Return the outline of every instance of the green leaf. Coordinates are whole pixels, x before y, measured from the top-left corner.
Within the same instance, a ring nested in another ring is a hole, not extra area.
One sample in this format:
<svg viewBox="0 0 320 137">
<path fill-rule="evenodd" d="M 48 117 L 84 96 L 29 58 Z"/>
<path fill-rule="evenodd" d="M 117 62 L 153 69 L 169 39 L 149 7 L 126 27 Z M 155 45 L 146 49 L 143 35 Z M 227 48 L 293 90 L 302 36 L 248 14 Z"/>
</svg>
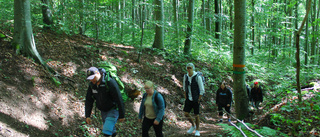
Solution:
<svg viewBox="0 0 320 137">
<path fill-rule="evenodd" d="M 51 79 L 55 84 L 58 88 L 60 84 L 61 86 L 61 83 L 57 80 L 55 79 L 57 78 L 51 77 Z"/>
<path fill-rule="evenodd" d="M 6 36 L 4 34 L 0 33 L 0 38 L 5 38 Z"/>
</svg>

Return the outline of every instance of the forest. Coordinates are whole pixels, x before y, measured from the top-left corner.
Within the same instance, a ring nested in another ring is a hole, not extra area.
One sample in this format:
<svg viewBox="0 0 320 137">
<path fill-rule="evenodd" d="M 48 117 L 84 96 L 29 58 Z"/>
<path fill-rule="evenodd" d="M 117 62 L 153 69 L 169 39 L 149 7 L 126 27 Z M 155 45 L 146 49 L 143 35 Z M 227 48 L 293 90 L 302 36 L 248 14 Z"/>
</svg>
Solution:
<svg viewBox="0 0 320 137">
<path fill-rule="evenodd" d="M 96 66 L 102 61 L 116 65 L 118 76 L 124 84 L 126 94 L 130 97 L 125 103 L 125 121 L 116 123 L 118 137 L 142 137 L 142 125 L 138 121 L 138 115 L 143 93 L 145 93 L 144 83 L 149 80 L 154 82 L 156 91 L 162 93 L 166 101 L 163 128 L 163 135 L 169 137 L 177 137 L 194 136 L 186 133 L 191 126 L 184 114 L 185 98 L 183 88 L 183 77 L 187 74 L 186 65 L 193 62 L 196 71 L 202 72 L 205 80 L 205 92 L 200 103 L 200 136 L 243 136 L 247 137 L 276 136 L 320 136 L 320 45 L 319 41 L 320 35 L 320 0 L 314 0 L 0 0 L 0 137 L 17 136 L 102 136 L 102 123 L 100 111 L 95 107 L 92 112 L 92 125 L 85 122 L 85 104 L 88 85 L 86 70 L 92 66 Z M 227 116 L 224 111 L 223 122 L 219 121 L 216 94 L 222 81 L 226 81 L 226 87 L 232 90 L 233 96 L 230 121 L 226 120 Z M 257 109 L 247 93 L 247 87 L 253 88 L 256 81 L 262 87 L 263 101 Z M 150 136 L 156 136 L 152 127 L 149 132 Z"/>
</svg>

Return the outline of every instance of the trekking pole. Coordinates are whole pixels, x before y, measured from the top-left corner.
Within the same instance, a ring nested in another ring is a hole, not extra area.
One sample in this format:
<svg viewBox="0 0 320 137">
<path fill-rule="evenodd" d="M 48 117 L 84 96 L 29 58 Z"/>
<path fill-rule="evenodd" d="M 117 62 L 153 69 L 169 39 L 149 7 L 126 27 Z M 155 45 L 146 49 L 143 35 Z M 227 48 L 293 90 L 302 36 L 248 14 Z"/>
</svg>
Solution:
<svg viewBox="0 0 320 137">
<path fill-rule="evenodd" d="M 263 137 L 263 136 L 259 134 L 259 133 L 252 129 L 247 126 L 243 121 L 242 119 L 242 121 L 238 119 L 234 116 L 226 111 L 225 110 L 225 109 L 222 110 L 233 118 L 235 119 L 242 124 L 251 132 L 255 133 L 257 136 L 262 137 Z M 234 124 L 230 121 L 232 120 L 228 121 L 232 124 Z"/>
</svg>

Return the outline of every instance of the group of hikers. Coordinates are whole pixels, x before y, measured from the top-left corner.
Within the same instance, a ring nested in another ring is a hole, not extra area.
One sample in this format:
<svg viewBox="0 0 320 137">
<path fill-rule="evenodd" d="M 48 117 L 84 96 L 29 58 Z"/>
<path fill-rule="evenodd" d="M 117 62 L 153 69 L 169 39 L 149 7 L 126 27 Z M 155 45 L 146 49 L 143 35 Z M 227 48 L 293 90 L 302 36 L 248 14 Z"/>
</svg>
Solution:
<svg viewBox="0 0 320 137">
<path fill-rule="evenodd" d="M 91 124 L 91 117 L 90 119 L 94 101 L 96 102 L 96 106 L 101 112 L 103 124 L 102 134 L 107 137 L 114 137 L 117 135 L 115 125 L 117 121 L 122 122 L 125 120 L 125 112 L 124 105 L 120 91 L 116 81 L 112 77 L 106 81 L 103 77 L 105 71 L 103 68 L 91 67 L 87 70 L 87 78 L 90 82 L 87 92 L 85 104 L 85 115 L 87 124 Z M 195 67 L 193 63 L 188 63 L 186 66 L 187 74 L 184 75 L 183 82 L 183 91 L 185 99 L 184 109 L 183 107 L 184 114 L 187 119 L 192 125 L 187 132 L 189 134 L 194 134 L 196 136 L 200 136 L 200 120 L 199 116 L 200 106 L 200 102 L 205 92 L 203 78 L 200 73 L 195 71 Z M 142 96 L 142 100 L 140 106 L 138 118 L 138 122 L 142 122 L 142 137 L 149 137 L 148 132 L 151 127 L 153 127 L 157 137 L 163 137 L 162 129 L 163 125 L 163 120 L 165 112 L 165 101 L 163 95 L 154 89 L 154 84 L 151 80 L 144 83 L 144 88 L 146 92 Z M 229 114 L 232 103 L 232 90 L 226 86 L 226 81 L 219 82 L 219 88 L 216 93 L 216 104 L 218 108 L 220 118 L 219 122 L 223 122 L 223 107 Z M 251 90 L 247 85 L 247 90 L 249 99 L 256 108 L 259 108 L 259 105 L 263 100 L 261 87 L 259 86 L 258 82 L 254 82 L 254 85 Z M 193 109 L 194 119 L 190 114 Z M 228 114 L 228 121 L 231 121 Z"/>
</svg>

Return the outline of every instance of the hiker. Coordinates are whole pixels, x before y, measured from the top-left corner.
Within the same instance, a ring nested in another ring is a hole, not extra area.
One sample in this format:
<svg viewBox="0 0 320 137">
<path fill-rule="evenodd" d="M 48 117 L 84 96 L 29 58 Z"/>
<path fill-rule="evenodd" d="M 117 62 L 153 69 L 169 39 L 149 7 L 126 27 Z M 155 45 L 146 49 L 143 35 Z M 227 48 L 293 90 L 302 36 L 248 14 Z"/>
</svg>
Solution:
<svg viewBox="0 0 320 137">
<path fill-rule="evenodd" d="M 90 67 L 87 71 L 87 78 L 90 82 L 87 92 L 85 104 L 85 112 L 86 122 L 87 124 L 91 124 L 91 118 L 90 118 L 93 105 L 94 101 L 96 101 L 96 107 L 101 111 L 101 115 L 103 122 L 103 127 L 102 132 L 104 136 L 109 137 L 115 137 L 117 133 L 116 134 L 116 130 L 115 125 L 117 121 L 122 122 L 126 119 L 124 118 L 125 114 L 124 107 L 122 97 L 117 83 L 111 76 L 109 81 L 105 81 L 103 76 L 105 76 L 105 70 L 96 68 L 97 67 Z"/>
<path fill-rule="evenodd" d="M 165 104 L 163 96 L 155 90 L 154 91 L 154 86 L 153 82 L 149 81 L 147 81 L 144 86 L 146 93 L 144 94 L 140 105 L 138 122 L 144 121 L 142 123 L 142 137 L 149 137 L 148 131 L 152 125 L 156 134 L 156 137 L 163 137 L 162 129 L 163 125 L 163 118 L 165 111 Z"/>
<path fill-rule="evenodd" d="M 260 103 L 263 102 L 263 95 L 261 87 L 257 81 L 253 83 L 255 84 L 254 85 L 252 89 L 251 90 L 251 97 L 254 104 L 254 107 L 258 109 L 259 110 Z"/>
<path fill-rule="evenodd" d="M 183 79 L 183 86 L 185 101 L 185 105 L 183 110 L 185 115 L 190 123 L 192 124 L 191 128 L 187 131 L 188 134 L 192 134 L 195 129 L 195 136 L 200 136 L 199 127 L 200 123 L 199 114 L 200 102 L 203 95 L 205 93 L 204 86 L 202 79 L 202 77 L 195 72 L 195 65 L 194 67 L 193 63 L 189 63 L 186 65 L 187 73 Z M 192 109 L 195 116 L 195 123 L 194 121 L 192 117 L 191 118 L 190 113 Z"/>
<path fill-rule="evenodd" d="M 226 85 L 225 81 L 224 81 L 219 84 L 219 86 L 220 86 L 216 93 L 216 103 L 218 107 L 219 114 L 219 118 L 220 118 L 219 122 L 223 122 L 223 113 L 222 109 L 224 108 L 226 112 L 228 112 L 229 114 L 227 114 L 228 121 L 230 121 L 230 117 L 229 113 L 230 115 L 230 111 L 232 100 L 232 93 L 231 89 L 227 88 Z"/>
<path fill-rule="evenodd" d="M 250 104 L 250 100 L 252 103 L 251 96 L 251 90 L 249 85 L 247 84 L 246 83 L 246 87 L 248 99 L 248 104 Z"/>
</svg>

